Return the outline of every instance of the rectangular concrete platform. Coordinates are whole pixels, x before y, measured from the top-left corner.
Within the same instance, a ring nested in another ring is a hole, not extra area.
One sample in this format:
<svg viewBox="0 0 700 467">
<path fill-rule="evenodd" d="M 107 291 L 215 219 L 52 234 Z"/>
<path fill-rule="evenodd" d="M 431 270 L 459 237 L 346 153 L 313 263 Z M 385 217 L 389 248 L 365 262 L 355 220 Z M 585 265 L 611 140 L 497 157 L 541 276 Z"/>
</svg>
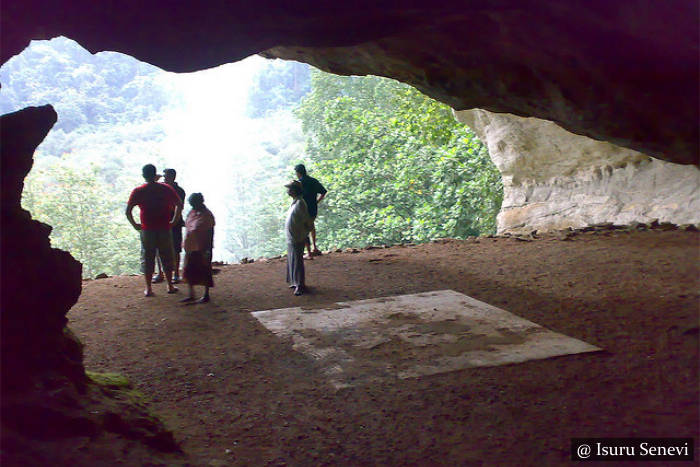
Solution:
<svg viewBox="0 0 700 467">
<path fill-rule="evenodd" d="M 506 311 L 451 290 L 443 290 L 416 294 L 338 303 L 332 306 L 316 309 L 291 308 L 261 311 L 252 313 L 265 327 L 278 336 L 291 339 L 295 350 L 314 358 L 336 389 L 380 380 L 417 377 L 475 367 L 503 365 L 578 353 L 600 351 L 601 349 L 581 341 L 549 330 Z"/>
</svg>

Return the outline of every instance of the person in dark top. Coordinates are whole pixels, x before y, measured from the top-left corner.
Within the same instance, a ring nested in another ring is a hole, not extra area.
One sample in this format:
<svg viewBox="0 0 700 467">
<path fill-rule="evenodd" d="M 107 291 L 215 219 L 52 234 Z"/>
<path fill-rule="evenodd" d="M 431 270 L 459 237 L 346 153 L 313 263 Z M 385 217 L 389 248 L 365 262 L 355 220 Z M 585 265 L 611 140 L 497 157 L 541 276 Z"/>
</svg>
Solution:
<svg viewBox="0 0 700 467">
<path fill-rule="evenodd" d="M 174 253 L 173 283 L 180 283 L 180 263 L 182 247 L 182 229 L 185 225 L 181 215 L 179 221 L 172 229 L 172 233 Z M 184 205 L 185 196 L 185 192 L 175 180 L 176 176 L 176 169 L 167 168 L 163 172 L 164 183 L 172 187 L 180 198 Z M 153 283 L 158 283 L 163 282 L 164 278 L 163 273 L 162 263 L 158 255 L 157 260 L 158 274 L 153 279 Z"/>
<path fill-rule="evenodd" d="M 317 249 L 316 239 L 315 220 L 318 210 L 318 204 L 325 198 L 327 191 L 321 183 L 316 179 L 308 175 L 304 164 L 299 164 L 294 167 L 296 175 L 302 186 L 302 196 L 307 206 L 312 223 L 311 232 L 311 240 L 307 239 L 306 244 L 308 251 L 308 259 L 312 259 L 312 255 L 319 255 L 322 253 Z M 311 241 L 313 241 L 313 252 L 311 251 Z"/>
<path fill-rule="evenodd" d="M 128 220 L 135 230 L 140 231 L 141 243 L 141 267 L 146 284 L 144 294 L 148 297 L 153 296 L 151 284 L 155 265 L 155 257 L 157 251 L 160 255 L 168 286 L 168 293 L 175 293 L 179 290 L 172 285 L 173 258 L 174 254 L 173 250 L 171 229 L 179 221 L 182 208 L 182 202 L 173 188 L 168 185 L 157 182 L 158 177 L 155 166 L 148 164 L 142 167 L 142 174 L 146 183 L 134 189 L 129 198 L 125 213 Z M 140 225 L 134 221 L 132 210 L 135 206 L 140 207 Z"/>
</svg>

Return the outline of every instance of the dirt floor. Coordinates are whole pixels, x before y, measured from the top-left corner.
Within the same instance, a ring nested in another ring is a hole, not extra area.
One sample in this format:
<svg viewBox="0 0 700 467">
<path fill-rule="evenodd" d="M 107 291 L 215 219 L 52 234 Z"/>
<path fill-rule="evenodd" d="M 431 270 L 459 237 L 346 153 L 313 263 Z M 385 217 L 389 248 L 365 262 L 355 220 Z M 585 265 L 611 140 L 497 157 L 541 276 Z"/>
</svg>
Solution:
<svg viewBox="0 0 700 467">
<path fill-rule="evenodd" d="M 69 314 L 70 326 L 85 344 L 85 365 L 90 371 L 123 373 L 152 401 L 151 408 L 165 423 L 185 451 L 184 462 L 199 465 L 553 465 L 569 463 L 572 437 L 694 437 L 697 451 L 699 424 L 698 326 L 700 305 L 700 233 L 683 231 L 584 232 L 565 241 L 549 237 L 524 242 L 511 238 L 485 238 L 327 254 L 306 263 L 310 294 L 295 298 L 284 282 L 285 260 L 258 261 L 252 264 L 221 266 L 209 305 L 184 306 L 178 302 L 185 294 L 167 295 L 163 284 L 155 286 L 156 298 L 143 298 L 141 277 L 117 277 L 85 282 L 80 300 Z M 550 329 L 603 348 L 604 352 L 574 355 L 505 366 L 481 368 L 335 390 L 310 358 L 292 350 L 292 342 L 279 339 L 250 315 L 252 311 L 300 306 L 312 308 L 337 302 L 445 289 L 452 289 L 501 308 Z"/>
</svg>

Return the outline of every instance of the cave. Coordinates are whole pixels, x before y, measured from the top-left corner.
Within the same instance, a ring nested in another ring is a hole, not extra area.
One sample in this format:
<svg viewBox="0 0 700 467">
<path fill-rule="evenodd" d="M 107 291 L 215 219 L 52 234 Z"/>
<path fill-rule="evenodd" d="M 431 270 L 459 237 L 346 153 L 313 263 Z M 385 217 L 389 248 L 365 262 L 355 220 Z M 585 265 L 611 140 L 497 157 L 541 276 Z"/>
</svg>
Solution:
<svg viewBox="0 0 700 467">
<path fill-rule="evenodd" d="M 176 6 L 160 0 L 144 5 L 80 1 L 49 3 L 32 0 L 2 6 L 2 62 L 23 50 L 32 39 L 48 39 L 61 35 L 74 39 L 92 52 L 116 50 L 175 73 L 202 70 L 241 59 L 252 54 L 303 61 L 331 73 L 386 76 L 405 82 L 460 111 L 480 110 L 488 114 L 468 115 L 464 119 L 537 118 L 578 136 L 640 153 L 611 160 L 610 170 L 665 161 L 681 166 L 664 172 L 666 176 L 684 179 L 683 187 L 697 186 L 699 131 L 699 4 L 683 0 L 623 2 L 529 1 L 498 0 L 460 4 L 448 1 L 379 3 L 364 1 L 333 3 L 309 0 L 292 4 L 270 0 L 259 2 L 181 2 Z M 49 226 L 34 221 L 19 205 L 23 181 L 32 166 L 32 153 L 57 120 L 51 106 L 27 109 L 2 117 L 2 408 L 5 461 L 32 464 L 22 453 L 40 451 L 40 443 L 73 436 L 90 436 L 105 429 L 117 439 L 142 440 L 166 453 L 179 449 L 160 424 L 126 402 L 106 402 L 85 374 L 80 341 L 66 328 L 66 315 L 81 293 L 80 264 L 66 253 L 49 247 Z M 518 213 L 504 219 L 502 231 L 528 231 L 538 228 Z M 97 405 L 110 416 L 84 416 Z M 584 216 L 574 227 L 597 223 Z M 140 420 L 137 430 L 125 419 Z M 683 223 L 698 223 L 692 216 Z"/>
</svg>

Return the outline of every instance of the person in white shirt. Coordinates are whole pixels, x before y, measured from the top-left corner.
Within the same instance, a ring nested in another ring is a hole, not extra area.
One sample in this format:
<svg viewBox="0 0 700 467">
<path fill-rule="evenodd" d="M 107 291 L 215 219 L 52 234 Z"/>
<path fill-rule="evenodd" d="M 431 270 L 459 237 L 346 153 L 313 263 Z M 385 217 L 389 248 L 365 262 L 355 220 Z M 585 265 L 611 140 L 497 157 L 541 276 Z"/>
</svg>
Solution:
<svg viewBox="0 0 700 467">
<path fill-rule="evenodd" d="M 287 280 L 289 287 L 294 289 L 294 295 L 301 295 L 305 290 L 305 274 L 303 254 L 307 238 L 313 226 L 313 221 L 309 214 L 307 206 L 302 196 L 303 191 L 300 181 L 294 181 L 286 185 L 288 195 L 293 198 L 292 204 L 288 210 L 285 225 L 287 240 L 288 257 L 287 258 Z"/>
</svg>

